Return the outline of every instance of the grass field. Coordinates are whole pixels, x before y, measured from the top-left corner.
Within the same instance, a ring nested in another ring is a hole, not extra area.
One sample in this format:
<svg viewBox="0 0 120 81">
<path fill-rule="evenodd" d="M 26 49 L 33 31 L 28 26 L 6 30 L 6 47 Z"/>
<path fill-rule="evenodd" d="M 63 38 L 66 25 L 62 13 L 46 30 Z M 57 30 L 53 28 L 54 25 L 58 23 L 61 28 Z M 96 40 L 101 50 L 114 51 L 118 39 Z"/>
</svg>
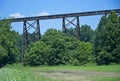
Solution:
<svg viewBox="0 0 120 81">
<path fill-rule="evenodd" d="M 30 67 L 27 66 L 25 67 L 19 64 L 14 64 L 12 65 L 8 65 L 0 69 L 0 81 L 120 81 L 120 65 L 116 65 L 100 66 L 91 65 L 81 66 L 46 66 Z"/>
</svg>

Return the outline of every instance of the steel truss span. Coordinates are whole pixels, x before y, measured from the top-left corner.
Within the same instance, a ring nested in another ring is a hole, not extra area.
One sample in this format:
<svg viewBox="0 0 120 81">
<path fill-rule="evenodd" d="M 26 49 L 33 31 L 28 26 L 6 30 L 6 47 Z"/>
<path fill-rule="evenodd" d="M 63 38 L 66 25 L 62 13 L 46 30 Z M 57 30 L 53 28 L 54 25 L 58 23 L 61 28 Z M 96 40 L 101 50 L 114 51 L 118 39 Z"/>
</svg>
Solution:
<svg viewBox="0 0 120 81">
<path fill-rule="evenodd" d="M 115 11 L 116 13 L 120 13 L 120 9 L 110 9 L 112 10 L 107 10 L 95 11 L 86 12 L 74 13 L 63 14 L 53 15 L 43 16 L 29 17 L 19 18 L 11 19 L 12 22 L 19 22 L 26 21 L 39 20 L 53 19 L 63 18 L 66 17 L 70 17 L 83 16 L 89 16 L 98 15 L 109 14 L 110 12 L 111 11 Z"/>
</svg>

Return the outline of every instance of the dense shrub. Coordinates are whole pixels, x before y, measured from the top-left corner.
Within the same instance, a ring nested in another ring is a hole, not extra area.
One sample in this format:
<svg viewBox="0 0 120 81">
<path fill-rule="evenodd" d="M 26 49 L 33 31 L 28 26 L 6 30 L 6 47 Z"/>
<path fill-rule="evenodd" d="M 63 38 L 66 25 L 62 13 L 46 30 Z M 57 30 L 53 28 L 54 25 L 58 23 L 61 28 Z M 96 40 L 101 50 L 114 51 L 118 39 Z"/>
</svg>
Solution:
<svg viewBox="0 0 120 81">
<path fill-rule="evenodd" d="M 89 62 L 90 62 L 90 58 L 92 54 L 92 45 L 89 43 L 81 42 L 75 38 L 73 37 L 67 37 L 61 32 L 57 30 L 53 29 L 49 29 L 42 38 L 41 40 L 35 43 L 32 43 L 28 48 L 25 54 L 25 64 L 33 66 L 38 65 L 46 65 L 44 64 L 51 65 L 61 65 L 65 64 L 80 65 L 85 64 Z"/>
</svg>

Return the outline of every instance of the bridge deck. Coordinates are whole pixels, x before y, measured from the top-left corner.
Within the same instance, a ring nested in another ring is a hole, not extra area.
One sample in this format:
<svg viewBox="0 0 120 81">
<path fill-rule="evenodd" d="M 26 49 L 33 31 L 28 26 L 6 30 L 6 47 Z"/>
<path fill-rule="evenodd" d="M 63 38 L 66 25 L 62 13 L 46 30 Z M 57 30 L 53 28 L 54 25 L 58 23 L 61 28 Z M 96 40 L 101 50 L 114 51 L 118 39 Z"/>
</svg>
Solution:
<svg viewBox="0 0 120 81">
<path fill-rule="evenodd" d="M 109 14 L 111 10 L 102 10 L 100 11 L 95 11 L 87 12 L 73 13 L 63 14 L 53 15 L 43 16 L 29 17 L 19 18 L 11 19 L 12 22 L 20 22 L 25 21 L 38 20 L 52 19 L 64 18 L 65 17 L 70 17 L 83 16 L 87 16 L 98 15 Z M 115 11 L 116 13 L 120 13 L 120 9 L 114 9 L 111 11 Z"/>
</svg>

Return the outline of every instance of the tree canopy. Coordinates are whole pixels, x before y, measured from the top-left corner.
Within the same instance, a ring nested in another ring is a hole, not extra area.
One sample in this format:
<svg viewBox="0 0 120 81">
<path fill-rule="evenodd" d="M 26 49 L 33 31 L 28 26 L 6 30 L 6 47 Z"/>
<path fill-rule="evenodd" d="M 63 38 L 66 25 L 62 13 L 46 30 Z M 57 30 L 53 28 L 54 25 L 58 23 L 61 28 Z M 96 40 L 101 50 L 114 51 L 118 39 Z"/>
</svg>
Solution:
<svg viewBox="0 0 120 81">
<path fill-rule="evenodd" d="M 86 25 L 82 25 L 80 29 L 80 40 L 86 42 L 93 42 L 94 35 L 94 31 L 92 30 L 90 26 L 85 24 Z"/>
<path fill-rule="evenodd" d="M 95 32 L 95 36 L 94 47 L 94 51 L 96 59 L 97 64 L 101 65 L 102 64 L 110 64 L 111 62 L 120 63 L 120 59 L 117 58 L 120 58 L 120 48 L 119 50 L 120 46 L 120 22 L 119 17 L 115 12 L 111 12 L 110 15 L 106 16 L 103 16 L 100 21 L 98 27 Z"/>
<path fill-rule="evenodd" d="M 0 49 L 1 47 L 0 52 L 0 66 L 2 66 L 8 63 L 15 63 L 17 60 L 17 56 L 19 51 L 17 46 L 18 46 L 16 38 L 17 33 L 15 31 L 11 31 L 10 23 L 11 22 L 5 19 L 2 21 L 0 21 Z"/>
</svg>

